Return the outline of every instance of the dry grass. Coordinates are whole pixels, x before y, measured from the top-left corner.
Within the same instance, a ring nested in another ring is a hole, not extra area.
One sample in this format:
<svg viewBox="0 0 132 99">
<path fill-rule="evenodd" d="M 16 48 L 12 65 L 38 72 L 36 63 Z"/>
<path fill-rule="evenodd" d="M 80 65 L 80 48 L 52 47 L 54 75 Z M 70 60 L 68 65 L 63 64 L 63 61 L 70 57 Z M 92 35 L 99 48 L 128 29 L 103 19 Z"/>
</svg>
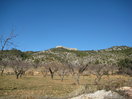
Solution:
<svg viewBox="0 0 132 99">
<path fill-rule="evenodd" d="M 53 96 L 63 96 L 71 92 L 76 89 L 77 89 L 78 86 L 72 85 L 74 81 L 70 78 L 65 78 L 67 79 L 63 82 L 62 83 L 58 77 L 57 78 L 56 76 L 54 80 L 49 79 L 51 78 L 50 77 L 46 77 L 46 78 L 40 76 L 36 76 L 24 77 L 20 79 L 16 79 L 15 76 L 11 75 L 13 76 L 6 76 L 0 77 L 0 96 L 7 95 L 36 95 Z"/>
<path fill-rule="evenodd" d="M 87 76 L 81 77 L 80 81 L 80 85 L 75 85 L 75 82 L 73 78 L 71 77 L 65 77 L 64 81 L 62 83 L 58 76 L 55 76 L 54 80 L 50 80 L 52 79 L 48 76 L 49 77 L 35 76 L 25 76 L 20 79 L 16 79 L 14 75 L 7 76 L 5 75 L 4 77 L 0 76 L 0 96 L 18 96 L 25 95 L 46 96 L 55 97 L 66 96 L 71 95 L 69 96 L 80 94 L 78 93 L 89 92 L 96 91 L 97 89 L 95 85 L 93 85 L 95 77 L 96 76 L 90 75 L 92 76 Z M 105 85 L 106 83 L 106 86 L 113 81 L 117 81 L 118 82 L 117 84 L 127 85 L 127 81 L 132 81 L 132 78 L 128 76 L 122 76 L 117 75 L 113 76 L 110 76 L 109 78 L 106 76 L 104 76 L 100 82 L 100 85 Z M 124 80 L 123 81 L 122 83 L 120 79 Z M 100 88 L 105 88 L 104 86 Z M 115 87 L 113 86 L 111 85 L 111 87 Z M 130 87 L 130 84 L 129 85 Z"/>
</svg>

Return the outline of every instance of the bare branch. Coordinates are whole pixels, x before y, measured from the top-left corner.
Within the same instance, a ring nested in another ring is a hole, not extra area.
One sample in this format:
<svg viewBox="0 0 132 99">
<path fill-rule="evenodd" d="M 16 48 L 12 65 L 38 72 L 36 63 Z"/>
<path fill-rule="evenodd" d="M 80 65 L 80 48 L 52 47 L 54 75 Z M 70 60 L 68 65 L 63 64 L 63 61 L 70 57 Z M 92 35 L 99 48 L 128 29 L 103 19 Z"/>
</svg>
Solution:
<svg viewBox="0 0 132 99">
<path fill-rule="evenodd" d="M 10 31 L 12 32 L 8 35 L 10 36 L 5 37 L 4 35 L 0 35 L 0 50 L 2 51 L 8 46 L 10 47 L 15 44 L 14 43 L 12 40 L 17 37 L 16 36 L 14 33 L 14 31 Z"/>
</svg>

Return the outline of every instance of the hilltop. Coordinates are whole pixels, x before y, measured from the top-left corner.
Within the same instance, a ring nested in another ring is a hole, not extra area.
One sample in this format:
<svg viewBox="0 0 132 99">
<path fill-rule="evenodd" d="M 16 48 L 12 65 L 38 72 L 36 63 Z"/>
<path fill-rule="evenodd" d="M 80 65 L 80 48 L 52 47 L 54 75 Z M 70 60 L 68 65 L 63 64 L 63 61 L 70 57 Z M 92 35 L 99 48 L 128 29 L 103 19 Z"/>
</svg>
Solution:
<svg viewBox="0 0 132 99">
<path fill-rule="evenodd" d="M 70 48 L 62 46 L 56 46 L 56 48 L 62 48 L 70 50 L 77 50 L 77 48 Z"/>
</svg>

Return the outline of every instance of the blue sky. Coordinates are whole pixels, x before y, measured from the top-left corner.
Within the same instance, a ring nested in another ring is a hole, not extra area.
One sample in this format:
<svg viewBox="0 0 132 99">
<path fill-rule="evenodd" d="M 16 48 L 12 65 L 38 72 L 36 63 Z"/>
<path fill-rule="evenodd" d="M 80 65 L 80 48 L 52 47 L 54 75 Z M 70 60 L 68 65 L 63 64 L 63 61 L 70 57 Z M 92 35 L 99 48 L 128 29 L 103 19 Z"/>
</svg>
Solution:
<svg viewBox="0 0 132 99">
<path fill-rule="evenodd" d="M 29 50 L 35 51 L 44 50 L 55 47 L 55 46 L 60 45 L 73 48 L 76 48 L 80 50 L 94 50 L 107 48 L 113 46 L 117 46 L 123 45 L 132 46 L 132 0 L 0 0 L 0 34 L 3 33 L 7 34 L 13 29 L 15 29 L 15 33 L 19 36 L 14 40 L 17 45 L 17 49 L 24 51 L 31 51 Z"/>
</svg>

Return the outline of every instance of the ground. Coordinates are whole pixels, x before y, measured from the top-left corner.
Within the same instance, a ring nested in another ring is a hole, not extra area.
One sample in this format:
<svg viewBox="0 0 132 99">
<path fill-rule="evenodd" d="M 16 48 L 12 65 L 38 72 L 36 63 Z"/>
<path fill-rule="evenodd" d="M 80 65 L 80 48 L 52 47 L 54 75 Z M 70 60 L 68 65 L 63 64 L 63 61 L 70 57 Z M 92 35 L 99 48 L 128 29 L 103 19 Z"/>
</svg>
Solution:
<svg viewBox="0 0 132 99">
<path fill-rule="evenodd" d="M 82 91 L 78 89 L 81 88 L 85 88 L 81 86 L 85 86 L 88 91 L 86 92 L 89 92 L 97 90 L 94 84 L 93 85 L 95 77 L 96 76 L 90 75 L 92 76 L 81 76 L 80 81 L 80 85 L 76 85 L 74 80 L 73 77 L 65 77 L 64 81 L 62 82 L 59 77 L 60 76 L 55 76 L 54 80 L 51 79 L 50 76 L 45 77 L 39 76 L 23 76 L 22 78 L 18 79 L 13 75 L 3 75 L 5 76 L 0 76 L 0 97 L 7 96 L 30 95 L 47 96 L 54 97 L 67 96 L 72 94 L 70 93 L 75 94 L 76 92 L 76 95 L 80 93 L 74 91 L 76 90 L 81 92 Z M 103 77 L 100 83 L 101 84 L 105 83 L 109 85 L 110 85 L 111 82 L 107 83 L 110 78 L 112 82 L 113 81 L 119 80 L 117 84 L 118 85 L 123 83 L 121 82 L 122 80 L 124 85 L 128 84 L 127 81 L 129 81 L 129 84 L 132 80 L 132 77 L 127 76 L 123 76 L 115 75 L 114 76 L 110 76 L 109 78 L 106 76 Z"/>
</svg>

